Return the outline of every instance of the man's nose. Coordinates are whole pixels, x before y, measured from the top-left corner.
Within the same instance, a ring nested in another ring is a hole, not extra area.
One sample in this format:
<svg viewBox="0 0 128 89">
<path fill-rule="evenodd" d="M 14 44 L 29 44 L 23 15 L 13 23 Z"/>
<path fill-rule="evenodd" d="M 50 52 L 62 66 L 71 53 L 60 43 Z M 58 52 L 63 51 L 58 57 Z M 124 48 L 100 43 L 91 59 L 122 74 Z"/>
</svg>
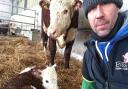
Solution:
<svg viewBox="0 0 128 89">
<path fill-rule="evenodd" d="M 97 5 L 96 10 L 96 18 L 98 19 L 103 17 L 104 16 L 104 12 L 101 5 Z"/>
</svg>

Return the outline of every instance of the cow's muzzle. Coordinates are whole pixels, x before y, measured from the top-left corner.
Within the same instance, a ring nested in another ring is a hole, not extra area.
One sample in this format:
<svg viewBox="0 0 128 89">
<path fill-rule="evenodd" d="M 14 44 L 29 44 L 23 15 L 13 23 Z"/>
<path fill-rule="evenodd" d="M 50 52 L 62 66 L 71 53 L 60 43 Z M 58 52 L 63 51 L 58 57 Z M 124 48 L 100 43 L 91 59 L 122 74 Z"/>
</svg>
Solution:
<svg viewBox="0 0 128 89">
<path fill-rule="evenodd" d="M 55 39 L 58 37 L 58 34 L 55 28 L 51 27 L 49 27 L 47 33 L 48 36 Z"/>
</svg>

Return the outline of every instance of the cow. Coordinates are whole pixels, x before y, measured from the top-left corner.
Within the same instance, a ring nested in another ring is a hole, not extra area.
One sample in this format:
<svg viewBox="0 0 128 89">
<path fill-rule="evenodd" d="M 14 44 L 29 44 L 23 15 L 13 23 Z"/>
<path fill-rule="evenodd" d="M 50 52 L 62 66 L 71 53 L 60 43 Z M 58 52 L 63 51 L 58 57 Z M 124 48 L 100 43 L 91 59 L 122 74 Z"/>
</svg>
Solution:
<svg viewBox="0 0 128 89">
<path fill-rule="evenodd" d="M 20 72 L 21 73 L 12 78 L 6 83 L 2 89 L 58 89 L 57 80 L 57 74 L 55 69 L 56 65 L 52 65 L 54 66 L 49 66 L 44 69 L 40 67 L 36 66 L 28 67 L 24 69 L 24 70 Z"/>
<path fill-rule="evenodd" d="M 49 50 L 49 56 L 50 64 L 52 65 L 54 64 L 54 60 L 57 48 L 56 43 L 57 43 L 60 48 L 64 48 L 65 46 L 64 57 L 64 68 L 69 68 L 70 55 L 71 53 L 72 47 L 74 43 L 75 38 L 77 29 L 78 28 L 78 24 L 79 8 L 81 7 L 82 3 L 81 1 L 77 0 L 41 0 L 39 3 L 42 9 L 41 28 L 41 34 L 44 50 L 47 49 Z"/>
</svg>

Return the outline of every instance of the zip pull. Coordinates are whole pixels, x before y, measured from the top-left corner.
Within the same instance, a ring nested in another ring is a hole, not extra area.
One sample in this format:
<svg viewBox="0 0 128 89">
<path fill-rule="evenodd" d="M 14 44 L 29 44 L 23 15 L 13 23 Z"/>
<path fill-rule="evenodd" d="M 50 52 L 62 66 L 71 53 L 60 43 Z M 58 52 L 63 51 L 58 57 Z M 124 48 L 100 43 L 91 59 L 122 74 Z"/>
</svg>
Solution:
<svg viewBox="0 0 128 89">
<path fill-rule="evenodd" d="M 105 89 L 109 89 L 109 84 L 107 80 L 105 83 Z"/>
</svg>

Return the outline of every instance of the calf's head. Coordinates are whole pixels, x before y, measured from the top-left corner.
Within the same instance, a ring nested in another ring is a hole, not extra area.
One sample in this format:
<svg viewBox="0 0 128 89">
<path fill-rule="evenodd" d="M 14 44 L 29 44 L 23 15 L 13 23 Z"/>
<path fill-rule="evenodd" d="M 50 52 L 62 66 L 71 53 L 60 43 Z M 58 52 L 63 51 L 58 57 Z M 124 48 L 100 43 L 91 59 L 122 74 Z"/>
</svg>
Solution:
<svg viewBox="0 0 128 89">
<path fill-rule="evenodd" d="M 43 78 L 42 82 L 43 80 L 43 86 L 47 89 L 58 89 L 57 80 L 57 74 L 55 69 L 56 65 L 55 63 L 53 66 L 49 66 L 45 69 L 44 69 L 42 73 Z"/>
<path fill-rule="evenodd" d="M 35 66 L 26 68 L 22 71 L 19 73 L 22 74 L 26 72 L 31 72 L 33 76 L 37 77 L 36 78 L 41 80 L 42 86 L 43 87 L 46 89 L 58 89 L 57 80 L 57 74 L 55 69 L 56 65 L 55 63 L 53 66 L 49 66 L 44 69 L 43 69 L 40 67 Z"/>
<path fill-rule="evenodd" d="M 52 0 L 48 3 L 50 3 L 50 8 L 49 6 L 50 14 L 50 24 L 47 31 L 48 36 L 55 38 L 59 37 L 60 35 L 64 34 L 69 27 L 71 23 L 71 18 L 73 17 L 73 13 L 80 8 L 82 3 L 80 2 L 82 1 L 76 0 Z"/>
</svg>

